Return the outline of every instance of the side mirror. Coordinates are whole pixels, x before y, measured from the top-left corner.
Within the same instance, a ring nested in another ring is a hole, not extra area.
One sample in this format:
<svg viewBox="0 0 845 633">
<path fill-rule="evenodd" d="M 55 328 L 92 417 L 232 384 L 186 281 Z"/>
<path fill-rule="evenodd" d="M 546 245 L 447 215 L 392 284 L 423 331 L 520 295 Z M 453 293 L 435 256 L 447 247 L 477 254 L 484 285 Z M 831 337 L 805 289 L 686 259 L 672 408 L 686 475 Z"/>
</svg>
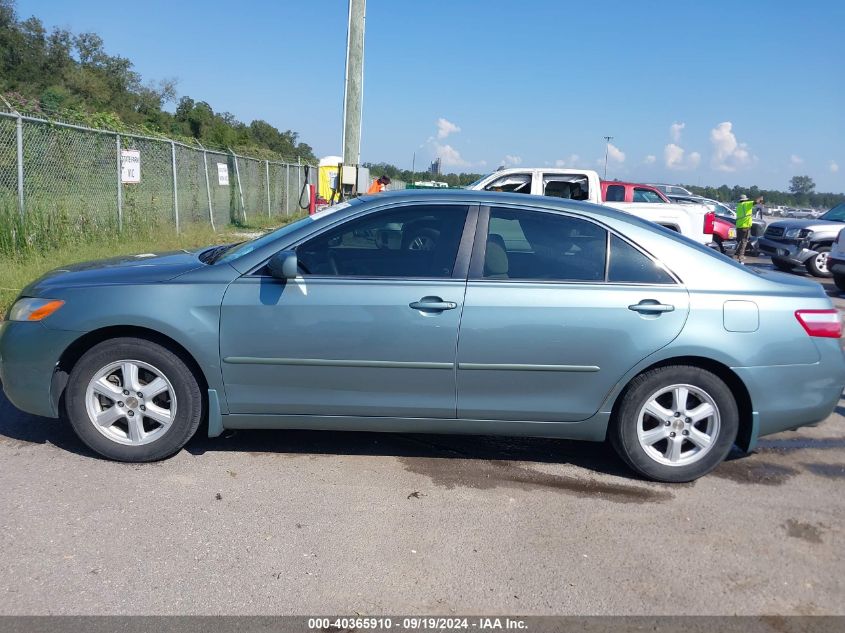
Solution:
<svg viewBox="0 0 845 633">
<path fill-rule="evenodd" d="M 291 279 L 297 277 L 298 273 L 298 263 L 295 251 L 280 251 L 271 258 L 268 263 L 268 268 L 272 276 L 278 279 Z"/>
</svg>

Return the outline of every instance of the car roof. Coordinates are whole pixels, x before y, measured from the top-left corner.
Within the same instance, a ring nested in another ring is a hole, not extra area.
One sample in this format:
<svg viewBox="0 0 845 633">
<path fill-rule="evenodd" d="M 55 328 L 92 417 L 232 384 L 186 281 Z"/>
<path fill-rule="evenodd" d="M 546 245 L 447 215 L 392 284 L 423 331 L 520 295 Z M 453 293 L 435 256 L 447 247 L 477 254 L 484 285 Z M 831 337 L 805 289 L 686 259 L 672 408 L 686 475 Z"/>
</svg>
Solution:
<svg viewBox="0 0 845 633">
<path fill-rule="evenodd" d="M 652 189 L 656 189 L 657 188 L 653 185 L 637 182 L 632 182 L 613 180 L 601 180 L 602 184 L 615 185 L 635 186 L 644 187 Z"/>
</svg>

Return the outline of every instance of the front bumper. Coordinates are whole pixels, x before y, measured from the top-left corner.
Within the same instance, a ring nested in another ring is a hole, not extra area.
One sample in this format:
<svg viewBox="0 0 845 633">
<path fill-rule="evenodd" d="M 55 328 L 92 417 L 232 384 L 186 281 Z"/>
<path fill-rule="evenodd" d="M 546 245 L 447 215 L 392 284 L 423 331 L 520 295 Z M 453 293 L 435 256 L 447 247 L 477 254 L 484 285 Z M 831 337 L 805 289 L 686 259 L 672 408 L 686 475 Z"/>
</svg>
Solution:
<svg viewBox="0 0 845 633">
<path fill-rule="evenodd" d="M 807 248 L 808 244 L 805 242 L 794 243 L 777 241 L 764 237 L 760 237 L 757 242 L 757 246 L 761 254 L 770 256 L 774 259 L 797 266 L 803 266 L 808 259 L 817 255 L 817 251 Z"/>
<path fill-rule="evenodd" d="M 0 326 L 0 379 L 5 394 L 9 401 L 18 408 L 30 414 L 53 418 L 58 417 L 51 391 L 54 371 L 63 352 L 81 333 L 49 329 L 39 322 L 17 322 L 1 321 Z"/>
</svg>

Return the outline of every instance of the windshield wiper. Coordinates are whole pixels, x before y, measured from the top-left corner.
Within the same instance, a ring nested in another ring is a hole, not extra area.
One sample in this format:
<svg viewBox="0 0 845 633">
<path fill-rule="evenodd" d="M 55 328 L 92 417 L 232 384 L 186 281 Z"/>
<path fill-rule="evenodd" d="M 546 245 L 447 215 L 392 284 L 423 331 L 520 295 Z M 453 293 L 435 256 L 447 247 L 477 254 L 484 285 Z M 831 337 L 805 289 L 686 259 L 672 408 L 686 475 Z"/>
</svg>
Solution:
<svg viewBox="0 0 845 633">
<path fill-rule="evenodd" d="M 202 262 L 210 265 L 214 263 L 225 253 L 236 246 L 241 243 L 232 243 L 218 246 L 205 251 L 200 255 L 200 259 Z"/>
</svg>

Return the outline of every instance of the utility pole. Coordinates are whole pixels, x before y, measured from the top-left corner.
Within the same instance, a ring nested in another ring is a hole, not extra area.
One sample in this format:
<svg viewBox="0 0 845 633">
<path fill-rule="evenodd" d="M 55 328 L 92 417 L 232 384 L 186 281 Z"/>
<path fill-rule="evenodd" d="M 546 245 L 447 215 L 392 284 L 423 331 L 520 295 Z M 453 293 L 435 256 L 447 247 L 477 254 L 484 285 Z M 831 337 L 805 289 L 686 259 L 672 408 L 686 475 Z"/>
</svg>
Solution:
<svg viewBox="0 0 845 633">
<path fill-rule="evenodd" d="M 604 180 L 607 180 L 607 173 L 608 155 L 609 145 L 610 141 L 615 137 L 611 136 L 604 136 L 606 143 L 605 163 L 604 166 Z"/>
<path fill-rule="evenodd" d="M 357 166 L 360 162 L 361 120 L 363 95 L 363 70 L 366 0 L 349 0 L 348 32 L 347 43 L 346 71 L 344 93 L 343 154 L 343 164 L 349 166 Z"/>
</svg>

